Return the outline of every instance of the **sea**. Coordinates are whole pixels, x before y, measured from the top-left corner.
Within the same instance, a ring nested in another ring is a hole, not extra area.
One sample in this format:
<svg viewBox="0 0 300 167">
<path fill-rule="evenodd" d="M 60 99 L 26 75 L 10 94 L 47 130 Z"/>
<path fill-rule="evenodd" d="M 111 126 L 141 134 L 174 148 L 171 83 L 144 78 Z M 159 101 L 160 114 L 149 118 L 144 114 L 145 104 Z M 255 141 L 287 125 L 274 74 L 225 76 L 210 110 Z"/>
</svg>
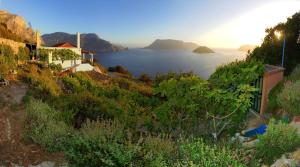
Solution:
<svg viewBox="0 0 300 167">
<path fill-rule="evenodd" d="M 113 66 L 120 65 L 124 67 L 131 73 L 136 77 L 138 77 L 142 74 L 147 74 L 151 77 L 155 77 L 155 75 L 160 74 L 164 74 L 170 72 L 193 72 L 198 75 L 203 79 L 208 79 L 211 74 L 215 71 L 218 66 L 222 65 L 238 60 L 242 60 L 246 58 L 246 52 L 242 52 L 235 49 L 213 49 L 215 53 L 198 54 L 191 51 L 181 50 L 163 50 L 141 49 L 130 49 L 126 51 L 124 51 L 98 54 L 94 56 L 100 64 L 107 68 Z"/>
</svg>

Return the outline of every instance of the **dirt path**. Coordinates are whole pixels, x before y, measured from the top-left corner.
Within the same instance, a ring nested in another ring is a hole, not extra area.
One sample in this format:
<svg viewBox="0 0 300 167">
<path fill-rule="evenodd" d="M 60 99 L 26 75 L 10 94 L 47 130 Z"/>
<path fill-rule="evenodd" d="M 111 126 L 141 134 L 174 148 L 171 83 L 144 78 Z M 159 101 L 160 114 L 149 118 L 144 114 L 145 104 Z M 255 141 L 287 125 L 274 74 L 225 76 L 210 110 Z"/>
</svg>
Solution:
<svg viewBox="0 0 300 167">
<path fill-rule="evenodd" d="M 23 166 L 36 165 L 46 161 L 62 162 L 63 160 L 62 155 L 58 154 L 50 154 L 41 149 L 38 145 L 34 144 L 28 140 L 27 142 L 24 138 L 24 129 L 25 107 L 23 103 L 22 104 L 22 99 L 27 91 L 27 86 L 23 84 L 19 83 L 11 83 L 11 86 L 5 87 L 0 87 L 0 104 L 0 166 L 16 166 L 18 165 Z"/>
</svg>

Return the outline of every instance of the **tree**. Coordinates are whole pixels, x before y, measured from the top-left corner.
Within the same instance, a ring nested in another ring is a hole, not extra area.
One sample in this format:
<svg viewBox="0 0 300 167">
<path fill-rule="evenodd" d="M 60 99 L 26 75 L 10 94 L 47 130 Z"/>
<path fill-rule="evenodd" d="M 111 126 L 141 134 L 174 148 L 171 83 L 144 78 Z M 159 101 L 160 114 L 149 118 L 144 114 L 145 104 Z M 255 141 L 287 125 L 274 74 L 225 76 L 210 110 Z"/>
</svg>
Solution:
<svg viewBox="0 0 300 167">
<path fill-rule="evenodd" d="M 266 28 L 266 35 L 263 42 L 260 47 L 255 48 L 248 56 L 247 59 L 254 59 L 263 61 L 265 63 L 270 64 L 277 65 L 281 64 L 282 52 L 283 39 L 277 39 L 274 33 L 276 31 L 282 31 L 286 39 L 285 58 L 284 62 L 285 74 L 289 74 L 296 66 L 296 65 L 300 63 L 300 44 L 297 42 L 299 34 L 300 26 L 300 11 L 288 19 L 286 23 L 281 23 L 271 28 Z"/>
</svg>

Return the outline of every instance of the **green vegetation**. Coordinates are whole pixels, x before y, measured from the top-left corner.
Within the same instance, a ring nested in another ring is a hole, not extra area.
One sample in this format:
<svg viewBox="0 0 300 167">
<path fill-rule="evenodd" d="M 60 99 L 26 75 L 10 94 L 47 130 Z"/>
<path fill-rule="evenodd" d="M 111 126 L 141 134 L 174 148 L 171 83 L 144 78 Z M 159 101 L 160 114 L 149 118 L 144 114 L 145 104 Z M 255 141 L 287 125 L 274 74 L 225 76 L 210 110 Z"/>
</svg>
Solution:
<svg viewBox="0 0 300 167">
<path fill-rule="evenodd" d="M 264 67 L 262 62 L 253 60 L 249 60 L 251 61 L 239 61 L 233 62 L 227 65 L 218 67 L 215 72 L 210 76 L 209 80 L 212 84 L 214 86 L 221 88 L 226 88 L 226 89 L 230 88 L 234 88 L 239 84 L 248 84 L 253 82 L 260 77 L 261 77 L 264 71 Z"/>
<path fill-rule="evenodd" d="M 157 76 L 153 82 L 153 86 L 126 76 L 121 76 L 104 81 L 99 80 L 98 77 L 84 72 L 73 73 L 62 77 L 55 76 L 51 71 L 55 71 L 56 67 L 47 67 L 41 64 L 33 63 L 25 65 L 18 72 L 20 78 L 31 87 L 24 101 L 27 105 L 26 128 L 28 137 L 50 151 L 63 151 L 70 165 L 77 166 L 100 166 L 147 166 L 151 167 L 162 166 L 218 166 L 223 163 L 233 166 L 243 166 L 241 159 L 237 157 L 235 148 L 228 148 L 218 144 L 218 140 L 212 145 L 207 143 L 202 139 L 221 139 L 226 140 L 225 136 L 242 128 L 242 123 L 248 110 L 252 103 L 253 94 L 256 90 L 246 81 L 255 80 L 254 76 L 260 77 L 257 69 L 262 69 L 262 64 L 249 62 L 254 67 L 246 66 L 246 62 L 236 63 L 225 65 L 227 78 L 237 76 L 235 69 L 239 68 L 243 72 L 253 68 L 251 80 L 247 75 L 238 79 L 232 79 L 220 85 L 212 84 L 212 82 L 203 80 L 191 73 L 171 74 Z M 218 76 L 225 76 L 218 70 Z M 214 81 L 222 81 L 215 76 Z M 229 85 L 235 85 L 235 87 L 225 87 Z"/>
<path fill-rule="evenodd" d="M 23 62 L 27 60 L 30 60 L 30 50 L 26 47 L 19 47 L 18 53 L 17 56 L 17 61 L 19 61 Z"/>
<path fill-rule="evenodd" d="M 263 63 L 277 64 L 280 60 L 281 41 L 274 39 L 274 30 L 284 30 L 287 40 L 287 53 L 286 64 L 288 74 L 300 61 L 297 57 L 300 51 L 295 41 L 299 26 L 299 12 L 284 24 L 280 24 L 267 30 L 267 35 L 261 47 L 256 48 L 245 61 L 238 61 L 218 67 L 208 80 L 204 80 L 191 73 L 171 73 L 164 75 L 157 75 L 153 81 L 145 74 L 136 80 L 123 66 L 110 67 L 107 71 L 116 72 L 111 76 L 86 72 L 66 73 L 62 76 L 56 74 L 62 69 L 60 65 L 51 64 L 47 65 L 41 61 L 46 61 L 51 51 L 54 60 L 59 60 L 63 62 L 70 59 L 77 59 L 81 57 L 69 49 L 53 50 L 40 49 L 38 59 L 42 62 L 28 62 L 30 54 L 27 48 L 19 48 L 19 52 L 16 56 L 10 47 L 5 45 L 0 45 L 0 74 L 5 75 L 18 70 L 18 78 L 29 85 L 29 90 L 23 100 L 26 105 L 26 116 L 25 121 L 26 137 L 50 152 L 62 152 L 70 166 L 113 166 L 178 167 L 189 166 L 213 167 L 224 166 L 237 167 L 250 166 L 258 162 L 270 164 L 284 153 L 292 151 L 300 145 L 300 139 L 296 130 L 285 124 L 271 120 L 265 134 L 258 137 L 251 159 L 246 160 L 247 149 L 242 149 L 238 143 L 229 142 L 229 137 L 235 133 L 245 128 L 244 122 L 256 92 L 253 83 L 262 76 L 264 69 Z M 300 66 L 288 77 L 270 93 L 270 110 L 282 109 L 290 115 L 299 115 L 300 89 Z M 0 95 L 0 105 L 4 106 L 2 97 Z M 96 64 L 101 70 L 106 71 L 101 65 Z M 16 38 L 12 34 L 8 34 L 9 38 Z"/>
<path fill-rule="evenodd" d="M 190 139 L 192 140 L 185 141 L 180 147 L 183 157 L 184 157 L 179 166 L 191 166 L 196 167 L 201 166 L 212 167 L 227 166 L 242 167 L 247 166 L 237 159 L 240 159 L 238 154 L 234 151 L 227 147 L 226 146 L 221 148 L 221 147 L 214 145 L 210 146 L 205 143 L 204 143 L 202 139 Z"/>
<path fill-rule="evenodd" d="M 7 45 L 1 44 L 0 45 L 0 74 L 5 75 L 9 74 L 15 69 L 17 64 L 16 60 L 16 56 L 15 56 L 11 47 Z"/>
<path fill-rule="evenodd" d="M 274 113 L 276 113 L 277 110 L 281 109 L 291 115 L 299 115 L 299 108 L 300 96 L 299 92 L 300 76 L 300 70 L 299 66 L 297 66 L 290 75 L 285 78 L 284 81 L 280 82 L 277 86 L 272 89 L 269 95 L 269 97 L 268 110 Z"/>
<path fill-rule="evenodd" d="M 296 81 L 291 81 L 287 82 L 284 84 L 284 88 L 282 90 L 278 95 L 277 100 L 277 102 L 281 108 L 282 108 L 287 112 L 293 115 L 299 115 L 300 113 L 300 109 L 299 111 L 300 105 L 300 80 Z"/>
<path fill-rule="evenodd" d="M 16 70 L 17 66 L 20 62 L 25 62 L 23 61 L 29 60 L 30 56 L 29 57 L 29 52 L 28 48 L 20 47 L 18 52 L 19 53 L 15 54 L 10 46 L 4 44 L 0 44 L 0 75 L 8 75 L 12 73 L 13 73 L 14 70 Z"/>
<path fill-rule="evenodd" d="M 31 138 L 34 142 L 38 143 L 48 150 L 51 151 L 55 151 L 59 150 L 64 146 L 66 139 L 67 136 L 70 131 L 70 127 L 69 127 L 61 120 L 61 116 L 59 112 L 55 111 L 54 109 L 50 107 L 46 104 L 36 100 L 32 99 L 31 99 L 27 105 L 26 112 L 26 122 L 27 136 Z"/>
<path fill-rule="evenodd" d="M 280 158 L 283 153 L 289 152 L 295 150 L 299 145 L 300 147 L 300 139 L 295 128 L 293 128 L 286 124 L 280 122 L 276 124 L 275 120 L 271 120 L 269 124 L 268 125 L 267 131 L 265 134 L 258 137 L 259 141 L 256 145 L 257 155 L 258 157 L 263 159 L 265 163 L 271 164 L 276 158 Z"/>
<path fill-rule="evenodd" d="M 277 39 L 274 33 L 276 31 L 281 31 L 286 39 L 285 58 L 284 63 L 285 73 L 286 75 L 290 74 L 297 65 L 300 64 L 300 57 L 299 59 L 300 49 L 299 45 L 297 42 L 299 34 L 300 26 L 299 21 L 300 23 L 300 13 L 298 12 L 288 19 L 286 23 L 281 23 L 271 28 L 266 29 L 266 33 L 267 33 L 261 46 L 255 49 L 248 55 L 248 59 L 253 59 L 260 60 L 267 64 L 280 65 L 281 63 L 282 51 L 283 39 Z"/>
</svg>

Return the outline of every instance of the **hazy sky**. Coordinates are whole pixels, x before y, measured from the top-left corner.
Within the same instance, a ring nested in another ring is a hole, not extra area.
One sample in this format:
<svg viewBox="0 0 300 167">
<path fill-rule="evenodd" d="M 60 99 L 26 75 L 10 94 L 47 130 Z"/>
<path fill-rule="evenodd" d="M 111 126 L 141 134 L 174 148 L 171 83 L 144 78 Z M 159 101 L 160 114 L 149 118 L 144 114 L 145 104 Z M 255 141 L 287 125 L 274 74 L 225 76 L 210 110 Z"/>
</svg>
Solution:
<svg viewBox="0 0 300 167">
<path fill-rule="evenodd" d="M 33 28 L 38 29 L 41 33 L 64 32 L 73 33 L 77 32 L 86 33 L 91 32 L 96 33 L 102 38 L 118 44 L 122 44 L 131 47 L 139 47 L 147 45 L 156 39 L 176 39 L 194 42 L 212 47 L 238 47 L 242 44 L 259 44 L 264 36 L 264 29 L 277 24 L 276 23 L 285 21 L 287 17 L 300 10 L 300 0 L 0 0 L 0 8 L 22 16 L 32 24 Z"/>
</svg>

